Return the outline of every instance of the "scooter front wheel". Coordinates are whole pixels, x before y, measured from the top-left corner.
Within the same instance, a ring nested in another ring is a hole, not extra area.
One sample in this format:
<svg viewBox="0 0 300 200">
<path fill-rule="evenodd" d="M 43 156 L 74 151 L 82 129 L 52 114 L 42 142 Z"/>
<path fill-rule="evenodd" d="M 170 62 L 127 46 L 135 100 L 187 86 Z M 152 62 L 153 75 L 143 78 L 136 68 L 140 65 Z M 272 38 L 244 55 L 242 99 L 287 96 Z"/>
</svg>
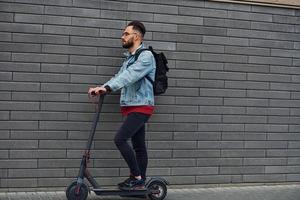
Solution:
<svg viewBox="0 0 300 200">
<path fill-rule="evenodd" d="M 66 191 L 66 195 L 68 200 L 86 200 L 88 195 L 89 190 L 87 185 L 83 183 L 79 185 L 78 185 L 76 181 L 73 181 L 68 187 Z"/>
<path fill-rule="evenodd" d="M 155 181 L 151 182 L 148 186 L 149 187 L 147 187 L 150 192 L 147 196 L 150 200 L 162 200 L 166 197 L 167 193 L 167 188 L 166 184 L 160 181 Z"/>
</svg>

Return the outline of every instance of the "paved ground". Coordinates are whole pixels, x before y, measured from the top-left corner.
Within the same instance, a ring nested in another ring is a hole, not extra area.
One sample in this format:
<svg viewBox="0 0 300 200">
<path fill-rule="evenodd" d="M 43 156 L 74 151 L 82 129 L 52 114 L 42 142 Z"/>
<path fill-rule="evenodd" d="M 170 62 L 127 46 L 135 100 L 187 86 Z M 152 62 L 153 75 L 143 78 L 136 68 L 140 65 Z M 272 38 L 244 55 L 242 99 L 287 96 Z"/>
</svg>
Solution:
<svg viewBox="0 0 300 200">
<path fill-rule="evenodd" d="M 186 188 L 182 189 L 170 188 L 168 191 L 168 197 L 164 200 L 300 200 L 300 184 L 294 184 L 292 185 L 284 185 L 262 186 L 221 187 L 201 188 L 192 188 L 188 189 Z M 5 193 L 0 193 L 0 200 L 66 200 L 65 192 L 61 191 L 56 192 L 25 192 L 15 193 L 11 192 Z M 96 196 L 92 194 L 88 196 L 88 200 L 116 200 L 123 199 L 129 200 L 130 198 L 125 198 L 110 196 Z"/>
</svg>

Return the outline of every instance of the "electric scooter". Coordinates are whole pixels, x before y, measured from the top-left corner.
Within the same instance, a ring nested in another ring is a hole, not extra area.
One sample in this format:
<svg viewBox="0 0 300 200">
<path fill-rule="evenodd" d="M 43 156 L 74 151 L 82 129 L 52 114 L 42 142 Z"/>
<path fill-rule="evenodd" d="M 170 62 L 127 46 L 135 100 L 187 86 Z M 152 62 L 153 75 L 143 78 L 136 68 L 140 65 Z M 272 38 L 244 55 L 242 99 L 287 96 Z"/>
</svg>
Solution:
<svg viewBox="0 0 300 200">
<path fill-rule="evenodd" d="M 153 200 L 162 200 L 166 197 L 167 193 L 167 187 L 168 183 L 165 179 L 158 177 L 152 178 L 146 183 L 144 188 L 140 189 L 126 190 L 121 190 L 117 188 L 104 188 L 99 185 L 94 178 L 90 173 L 87 168 L 87 164 L 90 158 L 90 152 L 96 129 L 98 123 L 103 102 L 105 94 L 101 94 L 98 101 L 98 106 L 93 122 L 92 127 L 84 154 L 83 154 L 77 179 L 68 186 L 66 190 L 66 195 L 68 200 L 86 200 L 91 190 L 97 195 L 118 195 L 122 197 L 126 197 L 147 198 Z M 85 183 L 85 178 L 91 184 L 91 188 Z M 93 96 L 97 96 L 94 92 Z"/>
</svg>

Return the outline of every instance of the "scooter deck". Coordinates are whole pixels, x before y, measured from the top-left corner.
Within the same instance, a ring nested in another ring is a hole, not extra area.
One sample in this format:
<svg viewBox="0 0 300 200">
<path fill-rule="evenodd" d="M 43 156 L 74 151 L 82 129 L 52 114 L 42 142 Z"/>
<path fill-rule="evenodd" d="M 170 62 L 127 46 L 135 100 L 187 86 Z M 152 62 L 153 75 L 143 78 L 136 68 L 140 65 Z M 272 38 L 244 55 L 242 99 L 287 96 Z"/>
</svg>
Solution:
<svg viewBox="0 0 300 200">
<path fill-rule="evenodd" d="M 144 189 L 126 190 L 121 190 L 117 188 L 92 188 L 91 191 L 93 191 L 98 195 L 112 195 L 129 196 L 133 196 L 138 195 L 136 196 L 142 195 L 146 195 L 152 192 L 145 188 Z"/>
</svg>

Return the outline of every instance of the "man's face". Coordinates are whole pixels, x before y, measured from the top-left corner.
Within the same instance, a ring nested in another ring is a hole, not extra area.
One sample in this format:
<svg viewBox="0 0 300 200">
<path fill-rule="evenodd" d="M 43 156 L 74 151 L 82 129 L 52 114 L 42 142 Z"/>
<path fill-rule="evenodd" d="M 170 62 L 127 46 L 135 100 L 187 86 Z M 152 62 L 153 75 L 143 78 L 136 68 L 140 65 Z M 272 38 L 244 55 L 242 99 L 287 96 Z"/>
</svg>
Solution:
<svg viewBox="0 0 300 200">
<path fill-rule="evenodd" d="M 122 44 L 123 48 L 129 49 L 130 48 L 134 46 L 135 38 L 137 36 L 137 32 L 136 32 L 131 28 L 133 28 L 132 26 L 128 26 L 128 28 L 127 26 L 123 32 L 121 39 L 122 40 Z"/>
</svg>

